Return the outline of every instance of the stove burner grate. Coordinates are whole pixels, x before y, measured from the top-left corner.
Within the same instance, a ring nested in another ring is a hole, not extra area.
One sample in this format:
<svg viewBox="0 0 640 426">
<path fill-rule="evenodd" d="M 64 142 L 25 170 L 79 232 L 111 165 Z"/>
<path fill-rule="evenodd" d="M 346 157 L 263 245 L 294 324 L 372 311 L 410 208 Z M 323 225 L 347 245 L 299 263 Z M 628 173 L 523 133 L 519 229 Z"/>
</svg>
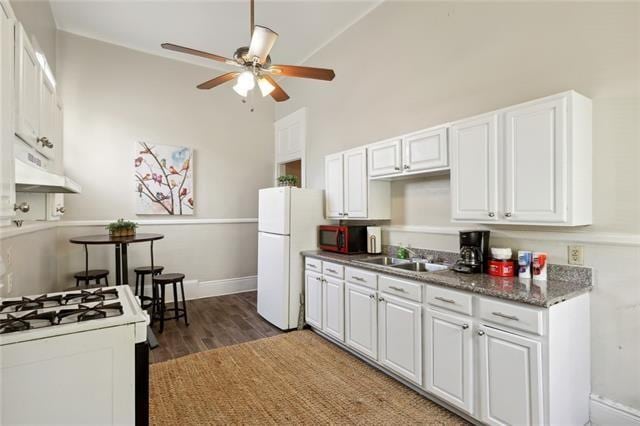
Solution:
<svg viewBox="0 0 640 426">
<path fill-rule="evenodd" d="M 34 327 L 34 323 L 40 321 L 45 321 L 49 323 L 45 325 L 54 325 L 56 316 L 55 312 L 38 313 L 37 311 L 32 311 L 25 315 L 21 316 L 16 316 L 8 313 L 6 319 L 0 319 L 0 334 L 10 333 L 12 332 L 28 330 L 39 327 Z"/>
<path fill-rule="evenodd" d="M 0 305 L 0 312 L 9 311 L 13 312 L 33 310 L 53 306 L 61 306 L 63 303 L 63 298 L 61 295 L 51 296 L 44 294 L 35 298 L 23 297 L 19 300 L 15 300 L 3 301 Z"/>
<path fill-rule="evenodd" d="M 59 324 L 67 318 L 77 315 L 76 321 L 70 321 L 73 322 L 78 322 L 96 319 L 107 318 L 109 311 L 117 311 L 119 315 L 123 315 L 123 310 L 122 305 L 118 302 L 105 305 L 103 301 L 93 306 L 79 305 L 77 309 L 64 309 L 58 312 L 57 316 Z"/>
<path fill-rule="evenodd" d="M 66 304 L 81 303 L 98 302 L 108 300 L 117 299 L 118 295 L 117 289 L 113 288 L 111 289 L 100 289 L 93 291 L 82 290 L 79 292 L 70 293 L 65 295 L 64 298 Z"/>
</svg>

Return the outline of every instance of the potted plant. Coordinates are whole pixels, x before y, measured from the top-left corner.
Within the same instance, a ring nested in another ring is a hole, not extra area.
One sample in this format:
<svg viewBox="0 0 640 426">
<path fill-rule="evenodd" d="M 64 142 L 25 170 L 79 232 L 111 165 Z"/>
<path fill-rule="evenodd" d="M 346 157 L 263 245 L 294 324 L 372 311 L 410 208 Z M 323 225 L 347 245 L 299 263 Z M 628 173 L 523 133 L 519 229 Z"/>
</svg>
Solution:
<svg viewBox="0 0 640 426">
<path fill-rule="evenodd" d="M 130 221 L 126 221 L 121 218 L 116 221 L 111 223 L 106 226 L 106 228 L 111 236 L 118 237 L 134 236 L 138 225 L 134 222 Z"/>
<path fill-rule="evenodd" d="M 277 178 L 277 179 L 279 186 L 297 186 L 298 180 L 296 176 L 292 175 L 282 175 Z"/>
</svg>

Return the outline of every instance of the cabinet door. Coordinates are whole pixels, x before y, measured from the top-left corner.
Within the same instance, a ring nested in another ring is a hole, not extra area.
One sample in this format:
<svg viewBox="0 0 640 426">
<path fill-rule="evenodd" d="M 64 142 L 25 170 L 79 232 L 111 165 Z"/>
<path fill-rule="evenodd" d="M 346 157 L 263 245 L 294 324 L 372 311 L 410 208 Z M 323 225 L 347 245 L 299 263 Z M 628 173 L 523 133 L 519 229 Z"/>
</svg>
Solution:
<svg viewBox="0 0 640 426">
<path fill-rule="evenodd" d="M 374 359 L 377 359 L 378 353 L 377 328 L 377 309 L 376 292 L 368 288 L 353 284 L 347 283 L 345 293 L 345 341 L 348 346 L 361 353 Z"/>
<path fill-rule="evenodd" d="M 16 75 L 17 79 L 16 83 L 17 87 L 17 112 L 15 133 L 26 142 L 35 147 L 37 139 L 39 135 L 39 126 L 40 104 L 39 100 L 40 92 L 40 68 L 33 48 L 23 27 L 19 24 L 16 28 L 17 44 L 17 71 Z"/>
<path fill-rule="evenodd" d="M 390 175 L 400 174 L 402 171 L 402 140 L 399 138 L 398 138 L 380 142 L 370 145 L 368 148 L 368 173 L 370 177 Z"/>
<path fill-rule="evenodd" d="M 550 222 L 561 223 L 567 221 L 567 163 L 567 98 L 561 98 L 515 108 L 505 111 L 504 166 L 504 205 L 503 212 L 505 221 Z"/>
<path fill-rule="evenodd" d="M 323 288 L 323 299 L 322 303 L 323 315 L 323 331 L 341 341 L 344 341 L 344 282 L 335 278 L 325 277 Z"/>
<path fill-rule="evenodd" d="M 303 108 L 279 120 L 275 124 L 276 152 L 276 163 L 279 164 L 303 158 L 305 146 L 306 122 L 306 110 Z"/>
<path fill-rule="evenodd" d="M 305 320 L 307 324 L 320 329 L 322 328 L 322 297 L 323 299 L 322 291 L 323 283 L 321 275 L 310 271 L 305 271 Z"/>
<path fill-rule="evenodd" d="M 380 348 L 379 361 L 385 366 L 391 370 L 417 384 L 422 385 L 422 334 L 421 305 L 383 293 L 379 298 L 379 330 Z"/>
<path fill-rule="evenodd" d="M 341 218 L 344 213 L 344 191 L 343 168 L 343 154 L 333 154 L 325 157 L 325 194 L 326 216 L 330 218 Z"/>
<path fill-rule="evenodd" d="M 430 392 L 466 412 L 473 414 L 473 338 L 470 318 L 459 315 L 441 313 L 430 308 L 426 310 L 425 327 L 426 342 L 425 347 L 425 373 L 426 383 L 425 388 Z"/>
<path fill-rule="evenodd" d="M 366 148 L 360 148 L 344 153 L 344 187 L 345 215 L 349 218 L 367 218 L 367 205 L 368 199 L 367 188 L 368 184 L 367 171 L 367 159 Z"/>
<path fill-rule="evenodd" d="M 0 219 L 13 217 L 15 213 L 13 209 L 15 202 L 15 180 L 13 144 L 14 134 L 14 32 L 15 23 L 9 16 L 2 3 L 0 3 Z"/>
<path fill-rule="evenodd" d="M 448 160 L 447 127 L 441 127 L 439 128 L 426 130 L 408 135 L 403 138 L 404 156 L 403 154 L 404 163 L 403 167 L 406 173 L 418 172 L 423 171 L 441 169 L 448 167 Z"/>
<path fill-rule="evenodd" d="M 63 118 L 63 107 L 59 99 L 56 100 L 54 112 L 54 136 L 52 152 L 52 156 L 54 159 L 54 164 L 53 169 L 55 173 L 63 175 L 64 174 L 63 157 L 64 132 L 63 123 L 64 123 Z"/>
<path fill-rule="evenodd" d="M 542 365 L 541 344 L 533 340 L 489 327 L 481 326 L 478 331 L 480 354 L 480 385 L 482 421 L 495 425 L 537 425 L 543 422 L 542 377 L 541 370 Z"/>
<path fill-rule="evenodd" d="M 497 210 L 497 175 L 498 117 L 495 113 L 455 124 L 451 129 L 451 179 L 452 219 L 459 220 L 493 221 L 498 219 Z"/>
<path fill-rule="evenodd" d="M 39 116 L 39 140 L 36 145 L 36 150 L 50 159 L 54 159 L 54 148 L 57 143 L 56 139 L 57 125 L 56 121 L 57 117 L 57 106 L 55 88 L 46 76 L 44 72 L 40 72 Z"/>
</svg>

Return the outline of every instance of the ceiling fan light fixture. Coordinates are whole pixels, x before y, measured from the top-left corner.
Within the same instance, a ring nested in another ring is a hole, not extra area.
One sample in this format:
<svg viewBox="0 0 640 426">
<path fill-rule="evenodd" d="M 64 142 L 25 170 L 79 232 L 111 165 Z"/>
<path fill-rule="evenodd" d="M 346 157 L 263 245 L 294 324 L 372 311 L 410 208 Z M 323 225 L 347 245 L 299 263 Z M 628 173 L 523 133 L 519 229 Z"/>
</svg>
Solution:
<svg viewBox="0 0 640 426">
<path fill-rule="evenodd" d="M 232 87 L 235 92 L 242 97 L 247 97 L 248 91 L 248 90 L 241 87 L 239 83 L 237 83 Z"/>
<path fill-rule="evenodd" d="M 268 96 L 275 88 L 275 87 L 270 81 L 263 77 L 258 78 L 258 85 L 262 95 L 264 97 Z"/>
<path fill-rule="evenodd" d="M 243 97 L 247 96 L 248 91 L 252 90 L 255 86 L 255 79 L 253 73 L 250 71 L 244 71 L 239 75 L 237 79 L 237 83 L 233 87 L 234 91 Z"/>
</svg>

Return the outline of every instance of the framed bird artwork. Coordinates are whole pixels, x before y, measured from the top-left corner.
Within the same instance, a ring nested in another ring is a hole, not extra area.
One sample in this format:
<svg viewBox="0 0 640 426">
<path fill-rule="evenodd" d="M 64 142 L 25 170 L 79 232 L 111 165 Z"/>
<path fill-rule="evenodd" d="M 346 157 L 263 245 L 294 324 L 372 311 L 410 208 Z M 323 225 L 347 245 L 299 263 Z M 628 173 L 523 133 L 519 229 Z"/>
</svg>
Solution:
<svg viewBox="0 0 640 426">
<path fill-rule="evenodd" d="M 134 183 L 136 203 L 136 215 L 192 215 L 194 210 L 193 177 L 193 152 L 192 148 L 155 144 L 148 142 L 136 142 L 134 154 Z"/>
</svg>

